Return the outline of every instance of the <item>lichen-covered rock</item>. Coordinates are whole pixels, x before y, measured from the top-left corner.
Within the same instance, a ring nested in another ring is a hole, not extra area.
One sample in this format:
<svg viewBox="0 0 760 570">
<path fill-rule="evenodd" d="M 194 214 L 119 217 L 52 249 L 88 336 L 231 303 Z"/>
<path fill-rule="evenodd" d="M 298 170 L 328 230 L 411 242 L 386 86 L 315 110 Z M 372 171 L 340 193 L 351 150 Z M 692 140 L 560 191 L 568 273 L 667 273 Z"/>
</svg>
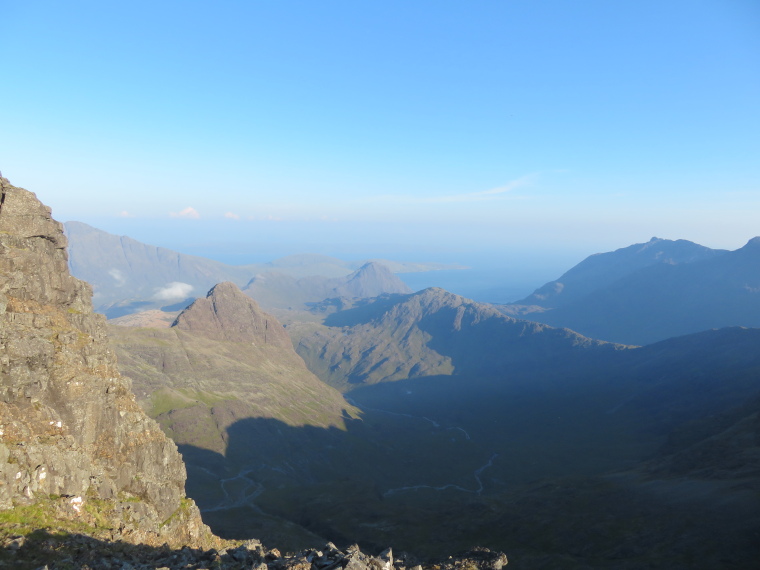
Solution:
<svg viewBox="0 0 760 570">
<path fill-rule="evenodd" d="M 90 286 L 70 276 L 67 266 L 66 241 L 61 224 L 51 218 L 51 210 L 39 202 L 33 193 L 13 186 L 5 179 L 0 177 L 0 510 L 32 505 L 43 498 L 59 497 L 60 516 L 85 519 L 89 501 L 106 501 L 100 526 L 110 525 L 113 537 L 135 542 L 180 544 L 190 540 L 214 542 L 208 530 L 201 522 L 196 506 L 184 497 L 185 467 L 176 447 L 135 402 L 128 380 L 119 376 L 114 355 L 107 342 L 103 316 L 92 312 Z"/>
</svg>

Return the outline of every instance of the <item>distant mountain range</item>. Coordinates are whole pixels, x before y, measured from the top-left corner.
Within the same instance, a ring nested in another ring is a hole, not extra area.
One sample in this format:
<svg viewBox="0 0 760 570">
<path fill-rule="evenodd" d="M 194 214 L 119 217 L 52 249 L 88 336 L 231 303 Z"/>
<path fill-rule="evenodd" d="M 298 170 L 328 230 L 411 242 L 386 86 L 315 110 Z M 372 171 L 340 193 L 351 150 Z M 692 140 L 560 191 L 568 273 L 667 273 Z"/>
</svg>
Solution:
<svg viewBox="0 0 760 570">
<path fill-rule="evenodd" d="M 73 275 L 90 283 L 94 291 L 93 300 L 96 310 L 114 318 L 140 311 L 160 309 L 175 311 L 183 309 L 196 297 L 220 282 L 230 281 L 243 288 L 266 307 L 302 307 L 303 302 L 320 301 L 331 295 L 373 296 L 385 292 L 405 292 L 409 289 L 390 273 L 430 271 L 442 269 L 462 269 L 464 266 L 433 263 L 414 263 L 379 260 L 348 262 L 327 256 L 311 254 L 292 255 L 268 263 L 234 266 L 201 257 L 183 254 L 164 248 L 147 245 L 125 236 L 116 236 L 79 222 L 66 222 L 65 229 L 69 242 L 69 264 Z"/>
<path fill-rule="evenodd" d="M 306 308 L 307 304 L 340 297 L 353 298 L 362 298 L 375 297 L 385 293 L 412 293 L 411 289 L 385 266 L 378 262 L 370 262 L 347 276 L 331 278 L 316 275 L 299 278 L 283 273 L 271 271 L 257 275 L 243 288 L 244 292 L 267 307 L 274 308 Z"/>
<path fill-rule="evenodd" d="M 684 240 L 672 241 L 653 238 L 650 242 L 589 257 L 555 281 L 548 283 L 517 303 L 500 307 L 505 313 L 556 326 L 567 327 L 591 337 L 620 343 L 641 345 L 671 337 L 709 329 L 730 326 L 760 327 L 760 238 L 755 238 L 736 251 L 712 250 Z"/>
</svg>

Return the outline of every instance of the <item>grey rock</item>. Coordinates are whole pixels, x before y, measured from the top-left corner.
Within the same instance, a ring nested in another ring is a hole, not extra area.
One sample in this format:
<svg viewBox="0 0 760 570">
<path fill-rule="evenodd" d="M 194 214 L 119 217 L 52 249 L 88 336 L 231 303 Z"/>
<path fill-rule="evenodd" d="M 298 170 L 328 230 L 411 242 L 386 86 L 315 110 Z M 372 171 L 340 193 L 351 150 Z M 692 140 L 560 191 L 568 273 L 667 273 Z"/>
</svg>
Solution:
<svg viewBox="0 0 760 570">
<path fill-rule="evenodd" d="M 161 431 L 157 424 L 143 413 L 130 390 L 130 381 L 120 376 L 113 351 L 107 341 L 103 316 L 92 312 L 90 285 L 73 278 L 68 272 L 65 236 L 60 223 L 52 219 L 50 209 L 40 203 L 33 193 L 10 185 L 6 179 L 0 179 L 0 394 L 0 482 L 0 510 L 58 496 L 54 506 L 62 517 L 86 519 L 86 505 L 95 499 L 111 501 L 113 533 L 131 542 L 178 543 L 210 536 L 193 503 L 184 498 L 185 469 L 176 447 Z M 131 499 L 127 509 L 116 498 Z M 134 518 L 131 522 L 121 517 L 128 514 Z"/>
</svg>

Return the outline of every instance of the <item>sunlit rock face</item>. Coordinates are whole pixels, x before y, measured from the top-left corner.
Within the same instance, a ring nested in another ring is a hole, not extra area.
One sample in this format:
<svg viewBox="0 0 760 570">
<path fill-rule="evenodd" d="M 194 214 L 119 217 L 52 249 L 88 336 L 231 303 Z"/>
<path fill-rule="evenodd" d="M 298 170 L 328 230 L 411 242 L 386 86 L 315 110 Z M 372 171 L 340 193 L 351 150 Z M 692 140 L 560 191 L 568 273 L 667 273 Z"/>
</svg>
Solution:
<svg viewBox="0 0 760 570">
<path fill-rule="evenodd" d="M 192 503 L 184 499 L 185 468 L 175 446 L 135 403 L 128 379 L 120 377 L 114 355 L 107 342 L 103 316 L 92 312 L 91 287 L 68 274 L 66 243 L 61 224 L 51 218 L 51 210 L 39 202 L 33 193 L 13 186 L 4 177 L 0 180 L 0 510 L 34 504 L 40 500 L 53 501 L 57 516 L 82 519 L 95 515 L 92 506 L 97 504 L 100 518 L 110 523 L 113 537 L 142 542 L 177 543 L 209 535 Z"/>
</svg>

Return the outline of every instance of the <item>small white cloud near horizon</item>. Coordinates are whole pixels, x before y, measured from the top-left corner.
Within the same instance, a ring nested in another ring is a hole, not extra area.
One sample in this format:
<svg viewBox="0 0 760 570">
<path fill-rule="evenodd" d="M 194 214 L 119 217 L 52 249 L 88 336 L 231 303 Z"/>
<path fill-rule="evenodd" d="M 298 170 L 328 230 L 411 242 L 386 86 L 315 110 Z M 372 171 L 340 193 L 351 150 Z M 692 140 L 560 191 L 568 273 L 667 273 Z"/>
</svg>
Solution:
<svg viewBox="0 0 760 570">
<path fill-rule="evenodd" d="M 226 212 L 223 217 L 234 220 L 239 220 L 241 219 L 240 215 L 236 214 L 232 212 Z"/>
<path fill-rule="evenodd" d="M 192 207 L 189 206 L 179 212 L 169 212 L 169 216 L 173 218 L 200 219 L 199 213 Z"/>
<path fill-rule="evenodd" d="M 124 211 L 119 212 L 118 216 L 121 217 L 126 218 L 130 218 L 135 217 L 127 211 L 126 210 L 122 210 Z"/>
<path fill-rule="evenodd" d="M 167 301 L 176 300 L 182 300 L 188 297 L 194 288 L 192 285 L 181 282 L 169 282 L 165 287 L 157 289 L 152 298 L 155 300 Z"/>
</svg>

